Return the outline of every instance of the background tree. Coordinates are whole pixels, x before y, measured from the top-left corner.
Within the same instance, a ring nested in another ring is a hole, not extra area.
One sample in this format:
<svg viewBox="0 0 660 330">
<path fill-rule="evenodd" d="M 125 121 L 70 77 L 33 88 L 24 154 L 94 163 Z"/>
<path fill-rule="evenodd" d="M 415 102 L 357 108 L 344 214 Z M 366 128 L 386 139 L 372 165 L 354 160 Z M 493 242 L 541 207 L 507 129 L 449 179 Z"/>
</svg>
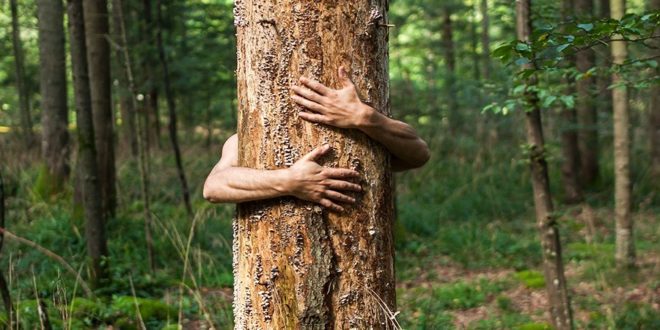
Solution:
<svg viewBox="0 0 660 330">
<path fill-rule="evenodd" d="M 593 88 L 595 84 L 595 80 L 592 73 L 586 73 L 594 66 L 595 60 L 595 53 L 590 47 L 581 51 L 576 52 L 575 59 L 576 68 L 579 73 L 582 73 L 576 81 L 576 90 L 577 94 L 576 103 L 578 122 L 580 126 L 579 135 L 580 149 L 579 153 L 580 157 L 580 178 L 584 187 L 591 187 L 599 177 L 598 154 L 599 150 L 598 135 L 598 113 L 593 96 Z M 583 21 L 589 21 L 593 16 L 593 0 L 575 0 L 575 12 L 576 16 Z"/>
<path fill-rule="evenodd" d="M 20 38 L 20 28 L 18 16 L 18 12 L 16 0 L 10 0 L 11 13 L 12 19 L 12 37 L 13 51 L 15 66 L 15 75 L 17 91 L 19 96 L 20 117 L 21 129 L 24 136 L 24 140 L 26 147 L 30 148 L 34 141 L 31 115 L 27 88 L 25 79 L 24 64 L 24 59 L 21 39 Z"/>
<path fill-rule="evenodd" d="M 63 20 L 64 14 L 63 6 L 61 1 L 37 0 L 39 24 L 40 89 L 41 93 L 42 123 L 42 150 L 45 168 L 42 173 L 41 192 L 46 195 L 61 191 L 69 175 L 69 145 L 67 95 L 64 26 Z"/>
<path fill-rule="evenodd" d="M 573 204 L 581 201 L 583 197 L 579 179 L 580 171 L 580 158 L 581 152 L 579 148 L 577 111 L 574 106 L 561 105 L 561 112 L 562 123 L 561 134 L 561 139 L 563 163 L 561 168 L 562 180 L 564 191 L 564 200 L 569 204 Z M 562 79 L 562 83 L 565 84 L 566 93 L 570 95 L 575 94 L 575 81 L 568 72 Z M 562 0 L 562 16 L 568 19 L 573 11 L 573 0 Z M 575 63 L 575 57 L 571 55 L 568 59 L 568 65 L 573 66 Z M 587 85 L 581 87 L 585 90 L 591 87 Z M 590 94 L 586 95 L 582 97 L 590 97 Z"/>
<path fill-rule="evenodd" d="M 170 76 L 167 58 L 165 52 L 162 34 L 162 1 L 158 0 L 156 5 L 157 9 L 158 28 L 157 33 L 157 40 L 159 59 L 161 64 L 169 117 L 169 123 L 168 127 L 170 140 L 175 158 L 177 170 L 181 186 L 181 191 L 184 204 L 190 216 L 194 215 L 193 214 L 190 198 L 190 194 L 181 156 L 178 140 L 176 104 L 170 82 Z"/>
<path fill-rule="evenodd" d="M 649 134 L 651 161 L 651 172 L 657 185 L 660 186 L 660 83 L 656 83 L 651 86 L 648 106 L 649 112 Z M 648 9 L 657 11 L 660 10 L 660 0 L 648 0 Z M 652 55 L 657 56 L 660 54 L 660 41 L 656 39 L 653 43 L 655 47 L 651 49 Z M 660 75 L 660 71 L 656 68 L 655 73 L 656 77 Z M 660 37 L 660 32 L 656 32 L 656 37 Z"/>
<path fill-rule="evenodd" d="M 108 39 L 109 33 L 109 20 L 107 0 L 91 0 L 83 2 L 85 29 L 90 86 L 96 146 L 99 170 L 99 181 L 101 185 L 102 199 L 104 212 L 110 216 L 114 216 L 117 202 L 114 139 L 114 117 L 111 104 L 110 50 Z"/>
<path fill-rule="evenodd" d="M 616 239 L 616 259 L 619 267 L 630 267 L 635 265 L 635 248 L 633 236 L 633 223 L 631 212 L 632 195 L 630 177 L 630 122 L 628 102 L 628 92 L 624 79 L 615 66 L 612 76 L 612 93 L 614 133 L 615 195 Z M 614 65 L 623 65 L 627 58 L 627 47 L 621 36 L 615 35 L 611 45 L 611 52 Z M 618 20 L 624 16 L 626 10 L 624 0 L 611 0 L 611 17 Z"/>
<path fill-rule="evenodd" d="M 236 327 L 240 329 L 265 328 L 378 328 L 393 327 L 395 306 L 392 228 L 391 177 L 387 152 L 359 132 L 333 129 L 297 120 L 298 109 L 290 102 L 289 89 L 302 74 L 334 86 L 339 86 L 338 68 L 343 65 L 353 72 L 356 85 L 364 100 L 380 111 L 388 112 L 387 25 L 386 1 L 344 3 L 313 2 L 294 0 L 270 4 L 252 0 L 236 1 L 235 14 L 238 42 L 239 157 L 241 166 L 262 169 L 276 169 L 290 166 L 300 157 L 327 140 L 337 152 L 330 157 L 318 160 L 326 165 L 358 169 L 362 174 L 365 190 L 358 207 L 348 209 L 343 213 L 327 213 L 318 206 L 292 198 L 240 204 L 235 225 L 235 256 L 234 313 Z M 341 32 L 344 38 L 335 38 Z"/>
<path fill-rule="evenodd" d="M 95 287 L 101 287 L 108 284 L 109 276 L 107 259 L 108 253 L 107 240 L 105 232 L 106 218 L 102 205 L 101 186 L 99 182 L 91 97 L 87 60 L 86 39 L 83 12 L 83 0 L 67 0 L 68 23 L 70 38 L 70 47 L 76 109 L 77 138 L 78 142 L 78 161 L 77 168 L 80 172 L 85 222 L 85 236 L 87 251 L 91 266 L 91 280 Z"/>
<path fill-rule="evenodd" d="M 0 295 L 2 296 L 3 304 L 5 310 L 6 320 L 6 324 L 10 329 L 13 325 L 14 319 L 13 310 L 13 306 L 9 289 L 5 276 L 4 272 L 0 272 Z M 5 190 L 3 177 L 2 175 L 2 171 L 0 171 L 0 228 L 3 230 L 0 230 L 0 251 L 4 244 L 4 229 L 6 228 L 5 217 L 6 213 L 5 206 Z"/>
<path fill-rule="evenodd" d="M 534 203 L 536 211 L 536 218 L 543 254 L 543 267 L 545 275 L 551 320 L 556 329 L 573 329 L 572 313 L 563 266 L 561 243 L 558 230 L 551 196 L 541 115 L 541 109 L 538 96 L 534 90 L 537 78 L 532 75 L 524 84 L 527 91 L 524 95 L 525 113 L 525 122 L 532 184 L 534 193 Z M 533 32 L 531 14 L 531 0 L 516 0 L 516 18 L 517 36 L 523 46 L 518 47 L 522 48 L 529 47 L 531 36 Z M 522 70 L 535 70 L 533 64 L 526 64 L 522 66 Z"/>
</svg>

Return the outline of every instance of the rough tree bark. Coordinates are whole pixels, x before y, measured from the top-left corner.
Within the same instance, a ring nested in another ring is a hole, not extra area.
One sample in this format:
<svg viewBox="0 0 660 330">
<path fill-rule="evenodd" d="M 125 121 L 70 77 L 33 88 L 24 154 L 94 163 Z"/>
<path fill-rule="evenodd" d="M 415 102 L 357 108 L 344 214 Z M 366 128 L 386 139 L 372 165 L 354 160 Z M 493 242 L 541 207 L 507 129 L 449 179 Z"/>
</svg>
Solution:
<svg viewBox="0 0 660 330">
<path fill-rule="evenodd" d="M 563 106 L 561 114 L 562 121 L 561 130 L 562 161 L 561 172 L 562 183 L 564 190 L 564 201 L 568 204 L 574 204 L 582 201 L 582 192 L 578 177 L 580 169 L 580 155 L 577 125 L 577 112 L 575 108 L 570 108 Z M 562 0 L 562 17 L 568 17 L 573 12 L 573 0 Z M 575 93 L 575 83 L 574 79 L 568 78 L 564 78 L 562 82 L 566 87 L 566 94 L 571 95 Z M 575 64 L 575 57 L 573 56 L 567 59 L 571 66 Z"/>
<path fill-rule="evenodd" d="M 394 328 L 395 294 L 392 233 L 393 211 L 389 154 L 382 146 L 356 131 L 336 129 L 303 121 L 297 118 L 298 109 L 290 102 L 290 87 L 302 74 L 338 88 L 337 68 L 343 64 L 351 72 L 364 101 L 383 112 L 389 113 L 386 16 L 387 0 L 370 1 L 362 0 L 348 2 L 287 0 L 276 3 L 253 0 L 238 0 L 235 4 L 235 22 L 238 40 L 239 160 L 241 166 L 262 169 L 274 169 L 290 166 L 300 157 L 323 143 L 331 144 L 335 153 L 322 159 L 324 166 L 353 168 L 362 173 L 364 192 L 357 205 L 340 214 L 327 212 L 319 206 L 291 198 L 240 204 L 234 226 L 234 310 L 236 329 L 303 329 Z"/>
<path fill-rule="evenodd" d="M 60 191 L 69 174 L 69 166 L 68 162 L 69 150 L 68 117 L 66 79 L 64 20 L 64 11 L 62 2 L 49 0 L 37 0 L 38 12 L 40 71 L 40 82 L 42 117 L 42 152 L 45 164 L 44 182 L 47 186 L 45 193 L 49 194 Z"/>
<path fill-rule="evenodd" d="M 572 329 L 572 315 L 563 266 L 561 246 L 550 190 L 547 163 L 545 157 L 545 150 L 540 108 L 538 97 L 534 92 L 527 92 L 526 101 L 529 107 L 525 113 L 526 119 L 527 143 L 530 147 L 529 153 L 531 175 L 536 213 L 536 219 L 543 251 L 543 265 L 551 317 L 554 327 L 559 330 Z M 532 33 L 531 10 L 531 0 L 516 0 L 516 15 L 517 39 L 527 43 Z M 533 76 L 528 79 L 527 84 L 532 86 L 536 84 L 536 78 Z M 523 69 L 533 69 L 533 64 L 523 65 Z"/>
<path fill-rule="evenodd" d="M 85 221 L 85 235 L 87 251 L 91 266 L 91 281 L 94 287 L 100 287 L 107 283 L 109 279 L 107 260 L 103 260 L 108 256 L 107 242 L 105 231 L 106 218 L 102 206 L 101 186 L 98 177 L 98 168 L 96 151 L 90 87 L 88 69 L 83 12 L 83 0 L 68 0 L 67 12 L 70 37 L 70 47 L 76 109 L 76 115 L 78 142 L 78 169 L 80 173 Z"/>
<path fill-rule="evenodd" d="M 0 273 L 0 295 L 2 296 L 3 304 L 5 309 L 6 317 L 6 325 L 8 329 L 13 329 L 13 307 L 10 293 L 8 285 L 3 273 Z M 0 228 L 5 229 L 5 216 L 6 212 L 5 207 L 5 196 L 4 183 L 2 175 L 2 171 L 0 171 Z M 4 230 L 0 232 L 0 250 L 2 249 L 4 241 Z"/>
<path fill-rule="evenodd" d="M 656 84 L 651 87 L 649 103 L 649 134 L 650 144 L 651 166 L 651 170 L 653 178 L 655 181 L 656 187 L 660 187 L 660 84 Z M 650 0 L 648 6 L 648 10 L 660 10 L 660 0 Z M 656 48 L 652 50 L 655 53 L 652 55 L 660 55 L 660 41 L 656 39 L 652 42 Z M 656 69 L 655 74 L 660 76 L 660 69 Z M 660 31 L 655 34 L 660 38 Z"/>
<path fill-rule="evenodd" d="M 576 105 L 578 117 L 578 122 L 580 125 L 579 137 L 581 176 L 581 182 L 585 188 L 593 185 L 598 178 L 599 174 L 598 157 L 598 114 L 592 90 L 595 82 L 593 75 L 584 75 L 584 77 L 576 81 L 576 86 L 577 94 Z M 591 49 L 587 49 L 576 53 L 576 67 L 579 72 L 583 73 L 589 70 L 594 65 L 595 59 L 595 52 Z M 575 8 L 576 16 L 592 19 L 593 15 L 593 0 L 575 0 Z"/>
<path fill-rule="evenodd" d="M 95 140 L 99 171 L 99 181 L 101 185 L 103 211 L 110 216 L 114 216 L 116 205 L 116 179 L 113 125 L 114 121 L 111 103 L 110 77 L 110 51 L 108 39 L 109 33 L 109 22 L 107 0 L 83 0 L 84 18 L 91 97 L 95 135 Z"/>
<path fill-rule="evenodd" d="M 615 197 L 616 247 L 615 259 L 619 267 L 630 267 L 635 265 L 635 250 L 633 234 L 633 221 L 631 215 L 631 202 L 630 159 L 630 124 L 627 87 L 616 85 L 624 82 L 624 78 L 615 71 L 612 75 L 612 84 L 618 87 L 612 88 L 613 115 L 614 129 Z M 611 41 L 611 53 L 614 66 L 624 64 L 627 57 L 627 47 L 625 41 Z M 621 19 L 625 12 L 625 0 L 611 0 L 610 5 L 612 19 Z M 621 39 L 614 35 L 613 39 Z"/>
<path fill-rule="evenodd" d="M 12 23 L 12 40 L 15 69 L 15 77 L 17 90 L 19 99 L 20 119 L 20 126 L 24 144 L 26 148 L 32 148 L 34 141 L 34 136 L 28 96 L 28 92 L 25 79 L 23 50 L 20 35 L 20 26 L 18 17 L 17 0 L 10 0 Z"/>
<path fill-rule="evenodd" d="M 162 29 L 163 25 L 162 10 L 162 5 L 161 0 L 158 0 L 156 4 L 157 8 L 157 42 L 159 58 L 162 68 L 163 79 L 169 115 L 169 123 L 168 125 L 170 141 L 174 152 L 179 179 L 181 184 L 183 200 L 187 211 L 190 216 L 194 215 L 191 206 L 189 189 L 184 170 L 177 135 L 177 122 L 176 105 L 171 87 L 168 64 L 163 44 Z"/>
</svg>

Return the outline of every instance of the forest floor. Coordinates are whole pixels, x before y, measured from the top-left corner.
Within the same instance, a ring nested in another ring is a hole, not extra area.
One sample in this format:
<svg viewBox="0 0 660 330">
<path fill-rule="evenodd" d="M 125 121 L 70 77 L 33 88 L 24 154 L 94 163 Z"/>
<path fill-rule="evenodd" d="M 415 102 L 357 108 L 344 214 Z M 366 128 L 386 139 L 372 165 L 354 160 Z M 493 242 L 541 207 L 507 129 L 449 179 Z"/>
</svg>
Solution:
<svg viewBox="0 0 660 330">
<path fill-rule="evenodd" d="M 431 142 L 435 154 L 444 154 L 443 162 L 431 162 L 424 168 L 397 176 L 398 218 L 396 228 L 398 319 L 404 329 L 548 329 L 547 305 L 529 183 L 525 164 L 512 157 L 514 150 L 496 150 L 489 154 L 477 152 L 473 143 L 451 146 Z M 58 263 L 30 247 L 13 240 L 6 240 L 0 264 L 7 272 L 21 322 L 28 328 L 37 324 L 35 292 L 48 303 L 56 328 L 137 328 L 141 319 L 149 329 L 174 329 L 180 316 L 187 329 L 202 329 L 210 322 L 218 329 L 231 329 L 231 222 L 233 206 L 213 206 L 200 198 L 203 180 L 218 158 L 219 145 L 206 149 L 201 141 L 184 146 L 183 154 L 193 196 L 194 220 L 189 218 L 181 204 L 173 158 L 166 144 L 151 157 L 152 203 L 157 271 L 151 272 L 146 264 L 138 171 L 135 163 L 121 151 L 118 161 L 120 207 L 117 217 L 108 223 L 110 262 L 114 281 L 107 289 L 107 299 L 97 302 L 82 297 L 80 289 Z M 638 269 L 618 271 L 614 262 L 613 218 L 611 200 L 611 176 L 605 174 L 600 184 L 581 206 L 566 206 L 556 201 L 570 293 L 578 329 L 660 329 L 660 207 L 658 197 L 645 180 L 644 171 L 637 170 L 635 179 L 635 220 Z M 57 253 L 85 276 L 84 226 L 79 210 L 71 202 L 73 191 L 51 198 L 40 197 L 38 152 L 12 151 L 0 138 L 0 145 L 8 156 L 3 171 L 9 195 L 7 229 Z M 550 175 L 554 191 L 560 191 L 557 169 Z M 610 171 L 611 163 L 604 161 L 603 174 Z M 559 167 L 551 162 L 552 170 Z"/>
</svg>

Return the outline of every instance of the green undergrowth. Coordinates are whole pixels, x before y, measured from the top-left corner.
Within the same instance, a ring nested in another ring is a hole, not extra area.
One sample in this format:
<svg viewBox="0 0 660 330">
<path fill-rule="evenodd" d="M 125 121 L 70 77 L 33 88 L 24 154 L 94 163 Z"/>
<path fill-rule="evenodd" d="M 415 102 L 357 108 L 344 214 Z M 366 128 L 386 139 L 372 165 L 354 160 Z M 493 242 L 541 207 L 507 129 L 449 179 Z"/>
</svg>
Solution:
<svg viewBox="0 0 660 330">
<path fill-rule="evenodd" d="M 433 158 L 425 168 L 397 175 L 396 259 L 399 318 L 405 329 L 454 329 L 459 314 L 484 309 L 484 313 L 466 328 L 471 329 L 545 329 L 541 309 L 529 315 L 522 313 L 512 292 L 518 290 L 542 292 L 545 281 L 541 272 L 541 251 L 534 216 L 531 189 L 526 166 L 515 151 L 496 145 L 485 152 L 469 137 L 453 140 L 432 140 Z M 217 160 L 218 150 L 190 146 L 183 149 L 195 215 L 191 218 L 182 207 L 179 181 L 169 151 L 156 152 L 151 158 L 150 180 L 152 223 L 156 270 L 149 269 L 144 241 L 143 204 L 140 192 L 140 177 L 135 162 L 121 156 L 118 162 L 119 212 L 107 224 L 110 254 L 108 260 L 113 281 L 97 293 L 101 300 L 88 299 L 73 275 L 57 261 L 26 245 L 9 239 L 5 241 L 0 266 L 11 271 L 11 291 L 27 329 L 34 325 L 35 292 L 47 303 L 56 327 L 79 329 L 108 325 L 129 329 L 140 327 L 136 304 L 148 329 L 172 328 L 178 320 L 180 306 L 185 320 L 205 322 L 209 317 L 218 329 L 231 327 L 232 320 L 230 294 L 233 281 L 231 263 L 231 220 L 234 214 L 233 206 L 211 206 L 200 197 L 203 180 Z M 69 187 L 56 196 L 43 197 L 39 191 L 39 164 L 4 173 L 10 198 L 7 229 L 59 255 L 84 278 L 89 277 L 85 259 L 84 222 L 80 208 L 72 203 L 73 190 Z M 613 259 L 614 241 L 610 188 L 587 199 L 597 210 L 604 231 L 589 244 L 582 235 L 585 227 L 572 208 L 566 207 L 556 200 L 557 213 L 567 267 L 577 270 L 568 285 L 587 283 L 604 292 L 620 287 L 627 290 L 639 284 L 660 286 L 660 281 L 653 282 L 654 268 L 648 262 L 640 265 L 637 273 L 617 271 Z M 575 310 L 589 313 L 589 320 L 578 325 L 587 329 L 653 329 L 657 321 L 646 302 L 606 304 L 599 298 L 576 296 Z M 638 253 L 642 257 L 659 249 L 656 204 L 640 198 L 635 214 L 640 214 L 636 233 Z M 459 274 L 505 271 L 505 278 L 465 277 Z M 558 174 L 554 169 L 550 174 L 554 192 L 558 190 Z M 635 192 L 649 191 L 646 182 L 635 185 Z M 459 270 L 458 275 L 442 272 L 443 268 Z M 63 319 L 61 310 L 68 310 L 72 317 Z"/>
</svg>

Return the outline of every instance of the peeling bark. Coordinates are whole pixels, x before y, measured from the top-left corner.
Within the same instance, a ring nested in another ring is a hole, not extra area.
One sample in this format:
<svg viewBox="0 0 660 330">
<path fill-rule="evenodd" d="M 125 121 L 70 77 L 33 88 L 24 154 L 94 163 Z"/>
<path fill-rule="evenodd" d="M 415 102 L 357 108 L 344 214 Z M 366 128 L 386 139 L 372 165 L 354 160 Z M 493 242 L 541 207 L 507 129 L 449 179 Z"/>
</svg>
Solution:
<svg viewBox="0 0 660 330">
<path fill-rule="evenodd" d="M 360 132 L 333 128 L 298 120 L 298 109 L 290 100 L 290 88 L 302 74 L 338 88 L 337 68 L 343 64 L 352 75 L 363 101 L 385 113 L 389 112 L 387 57 L 386 0 L 349 2 L 286 0 L 275 4 L 253 0 L 238 0 L 235 4 L 235 21 L 238 39 L 239 161 L 241 166 L 262 169 L 275 169 L 290 166 L 300 157 L 320 144 L 329 143 L 335 152 L 321 160 L 324 166 L 353 168 L 362 173 L 362 185 L 365 189 L 356 206 L 341 214 L 329 213 L 317 205 L 291 198 L 245 203 L 238 206 L 238 216 L 234 223 L 234 310 L 236 329 L 323 329 L 366 328 L 385 329 L 394 327 L 391 315 L 395 310 L 395 297 L 392 230 L 393 212 L 389 155 L 384 148 Z"/>
</svg>

